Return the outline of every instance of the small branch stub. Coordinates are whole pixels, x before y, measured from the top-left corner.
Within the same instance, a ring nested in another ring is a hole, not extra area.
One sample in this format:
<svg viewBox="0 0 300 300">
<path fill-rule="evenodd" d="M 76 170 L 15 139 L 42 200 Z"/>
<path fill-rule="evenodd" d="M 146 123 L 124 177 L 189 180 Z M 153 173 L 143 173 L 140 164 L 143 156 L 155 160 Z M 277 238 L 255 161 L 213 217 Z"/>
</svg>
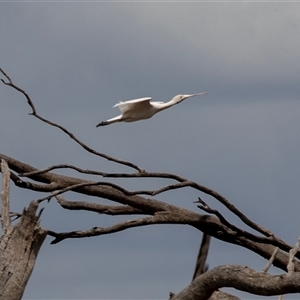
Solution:
<svg viewBox="0 0 300 300">
<path fill-rule="evenodd" d="M 295 266 L 293 261 L 294 257 L 297 253 L 299 251 L 300 243 L 300 236 L 299 238 L 295 245 L 289 252 L 289 259 L 287 267 L 288 273 L 291 274 L 295 271 Z"/>
</svg>

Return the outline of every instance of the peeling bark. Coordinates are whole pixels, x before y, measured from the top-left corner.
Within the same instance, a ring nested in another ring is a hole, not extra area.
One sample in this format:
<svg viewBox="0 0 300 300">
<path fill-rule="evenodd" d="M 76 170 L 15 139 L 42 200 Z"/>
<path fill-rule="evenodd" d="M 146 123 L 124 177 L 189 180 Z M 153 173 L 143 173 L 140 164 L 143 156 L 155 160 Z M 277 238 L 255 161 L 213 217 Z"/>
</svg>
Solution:
<svg viewBox="0 0 300 300">
<path fill-rule="evenodd" d="M 28 208 L 24 210 L 20 220 L 16 225 L 12 227 L 2 235 L 0 242 L 0 299 L 4 300 L 8 299 L 13 300 L 21 299 L 30 276 L 34 267 L 37 256 L 41 246 L 48 232 L 40 228 L 38 218 L 36 214 L 38 206 L 36 202 L 31 202 Z"/>
<path fill-rule="evenodd" d="M 19 222 L 13 226 L 11 225 L 9 217 L 9 184 L 6 183 L 9 181 L 9 173 L 6 163 L 2 161 L 3 182 L 2 201 L 2 212 L 1 216 L 2 224 L 2 235 L 0 241 L 0 300 L 16 300 L 21 299 L 30 276 L 34 267 L 37 256 L 41 246 L 47 234 L 47 231 L 40 228 L 39 223 L 39 218 L 36 214 L 38 207 L 38 203 L 34 201 L 30 203 L 29 207 L 23 211 Z"/>
</svg>

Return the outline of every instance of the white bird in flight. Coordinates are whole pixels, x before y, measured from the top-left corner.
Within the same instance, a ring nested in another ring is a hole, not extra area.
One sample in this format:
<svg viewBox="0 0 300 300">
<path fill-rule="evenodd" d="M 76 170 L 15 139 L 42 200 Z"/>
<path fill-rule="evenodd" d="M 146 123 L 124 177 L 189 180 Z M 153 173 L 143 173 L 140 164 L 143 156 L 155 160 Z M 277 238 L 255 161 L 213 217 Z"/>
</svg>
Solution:
<svg viewBox="0 0 300 300">
<path fill-rule="evenodd" d="M 121 101 L 113 107 L 119 107 L 120 111 L 121 111 L 121 115 L 101 122 L 95 127 L 103 126 L 118 122 L 132 122 L 145 119 L 149 119 L 155 114 L 161 111 L 179 103 L 186 99 L 191 97 L 203 95 L 208 94 L 207 92 L 198 93 L 187 95 L 178 95 L 174 97 L 174 98 L 167 102 L 149 102 L 153 99 L 150 97 L 140 98 L 123 102 Z"/>
</svg>

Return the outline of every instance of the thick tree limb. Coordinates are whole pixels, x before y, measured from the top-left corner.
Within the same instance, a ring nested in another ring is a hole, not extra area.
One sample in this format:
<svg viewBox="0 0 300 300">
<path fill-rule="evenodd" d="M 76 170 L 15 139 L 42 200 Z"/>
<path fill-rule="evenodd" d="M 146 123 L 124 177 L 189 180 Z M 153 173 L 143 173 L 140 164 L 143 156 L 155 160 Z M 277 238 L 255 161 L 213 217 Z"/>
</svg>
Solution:
<svg viewBox="0 0 300 300">
<path fill-rule="evenodd" d="M 264 272 L 257 272 L 245 266 L 230 265 L 220 266 L 206 272 L 194 280 L 191 284 L 176 295 L 172 296 L 172 300 L 208 300 L 214 291 L 223 287 L 231 287 L 246 292 L 257 295 L 266 296 L 278 295 L 290 293 L 300 293 L 300 272 L 294 273 L 292 277 L 287 274 L 273 276 Z"/>
<path fill-rule="evenodd" d="M 64 208 L 66 209 L 73 210 L 84 210 L 89 211 L 96 212 L 100 214 L 113 215 L 128 215 L 143 214 L 143 212 L 128 205 L 120 206 L 104 205 L 93 203 L 81 201 L 69 201 L 64 198 L 60 195 L 55 196 L 55 197 L 60 205 Z"/>
<path fill-rule="evenodd" d="M 34 267 L 35 261 L 41 246 L 47 234 L 45 230 L 41 229 L 39 225 L 38 217 L 36 213 L 38 206 L 36 202 L 31 202 L 28 209 L 24 210 L 18 223 L 14 226 L 3 232 L 0 241 L 0 264 L 1 268 L 0 273 L 0 299 L 15 299 L 13 300 L 21 299 L 28 280 Z"/>
</svg>

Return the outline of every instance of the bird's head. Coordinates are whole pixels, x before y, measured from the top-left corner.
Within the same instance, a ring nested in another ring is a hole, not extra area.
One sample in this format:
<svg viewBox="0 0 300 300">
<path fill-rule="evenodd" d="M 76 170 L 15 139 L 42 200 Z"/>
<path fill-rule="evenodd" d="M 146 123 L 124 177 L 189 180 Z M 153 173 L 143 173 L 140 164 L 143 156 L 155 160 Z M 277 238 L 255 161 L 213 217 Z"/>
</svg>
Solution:
<svg viewBox="0 0 300 300">
<path fill-rule="evenodd" d="M 188 98 L 192 97 L 197 96 L 208 94 L 207 92 L 202 92 L 204 93 L 199 93 L 186 95 L 180 94 L 181 95 L 176 95 L 171 101 L 175 103 L 176 104 L 177 104 Z"/>
</svg>

